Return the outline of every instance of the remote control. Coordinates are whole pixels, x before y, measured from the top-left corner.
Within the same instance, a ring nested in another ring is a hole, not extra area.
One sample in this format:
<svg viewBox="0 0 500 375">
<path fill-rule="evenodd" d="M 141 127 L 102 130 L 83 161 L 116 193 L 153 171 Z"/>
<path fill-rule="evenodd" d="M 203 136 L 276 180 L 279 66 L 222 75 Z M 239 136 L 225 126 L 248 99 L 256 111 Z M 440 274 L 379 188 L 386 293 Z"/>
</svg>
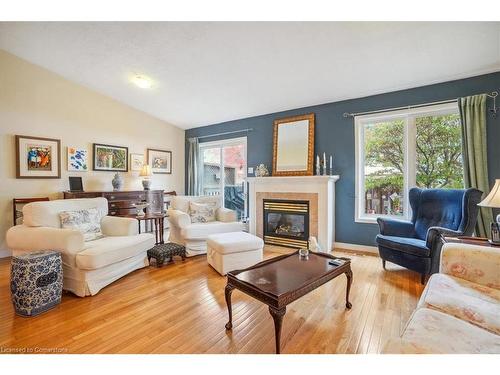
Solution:
<svg viewBox="0 0 500 375">
<path fill-rule="evenodd" d="M 339 266 L 343 264 L 343 261 L 337 260 L 331 260 L 327 263 L 334 266 Z"/>
</svg>

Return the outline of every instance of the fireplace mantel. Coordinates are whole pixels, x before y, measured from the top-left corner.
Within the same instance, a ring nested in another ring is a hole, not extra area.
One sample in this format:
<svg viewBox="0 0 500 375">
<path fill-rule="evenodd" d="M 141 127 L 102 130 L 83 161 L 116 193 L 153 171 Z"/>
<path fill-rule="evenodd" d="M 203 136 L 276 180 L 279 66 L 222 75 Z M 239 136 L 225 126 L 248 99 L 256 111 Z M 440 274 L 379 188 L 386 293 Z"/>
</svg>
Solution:
<svg viewBox="0 0 500 375">
<path fill-rule="evenodd" d="M 335 224 L 334 218 L 335 208 L 335 183 L 339 178 L 338 174 L 332 176 L 309 176 L 247 177 L 248 187 L 249 229 L 250 233 L 262 236 L 263 222 L 262 217 L 263 213 L 262 206 L 262 200 L 266 198 L 281 199 L 309 200 L 311 207 L 316 207 L 310 217 L 315 221 L 309 225 L 314 229 L 311 234 L 316 236 L 322 251 L 329 252 L 333 249 Z"/>
<path fill-rule="evenodd" d="M 327 183 L 332 180 L 334 182 L 336 181 L 341 177 L 338 175 L 326 176 L 276 176 L 270 177 L 272 176 L 264 177 L 247 177 L 246 180 L 250 183 L 268 183 L 273 184 L 282 182 L 287 183 L 294 183 L 298 182 L 305 183 Z"/>
</svg>

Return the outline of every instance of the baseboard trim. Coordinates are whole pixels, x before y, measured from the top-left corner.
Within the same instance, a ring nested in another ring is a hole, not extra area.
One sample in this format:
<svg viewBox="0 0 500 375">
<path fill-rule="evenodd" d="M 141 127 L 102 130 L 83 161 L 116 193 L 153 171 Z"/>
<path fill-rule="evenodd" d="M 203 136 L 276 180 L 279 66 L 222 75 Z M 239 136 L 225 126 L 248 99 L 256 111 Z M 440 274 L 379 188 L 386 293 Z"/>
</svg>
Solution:
<svg viewBox="0 0 500 375">
<path fill-rule="evenodd" d="M 339 242 L 335 242 L 332 251 L 334 251 L 337 249 L 343 249 L 348 250 L 373 254 L 377 254 L 378 256 L 378 248 L 374 246 L 363 245 L 347 243 Z"/>
<path fill-rule="evenodd" d="M 12 256 L 11 255 L 11 251 L 6 249 L 2 249 L 4 250 L 0 250 L 0 258 L 4 258 Z"/>
</svg>

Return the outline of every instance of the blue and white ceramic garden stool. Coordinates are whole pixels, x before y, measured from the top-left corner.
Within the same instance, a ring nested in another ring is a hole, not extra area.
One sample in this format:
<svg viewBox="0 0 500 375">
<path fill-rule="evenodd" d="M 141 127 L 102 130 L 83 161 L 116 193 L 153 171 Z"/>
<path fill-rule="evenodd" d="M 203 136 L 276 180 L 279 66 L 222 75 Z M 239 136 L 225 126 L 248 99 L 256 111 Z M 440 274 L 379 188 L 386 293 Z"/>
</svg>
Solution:
<svg viewBox="0 0 500 375">
<path fill-rule="evenodd" d="M 60 303 L 62 294 L 63 278 L 62 263 L 60 253 L 53 251 L 41 251 L 12 256 L 11 275 L 11 293 L 15 311 L 18 315 L 25 316 L 34 316 L 42 313 L 50 309 Z"/>
</svg>

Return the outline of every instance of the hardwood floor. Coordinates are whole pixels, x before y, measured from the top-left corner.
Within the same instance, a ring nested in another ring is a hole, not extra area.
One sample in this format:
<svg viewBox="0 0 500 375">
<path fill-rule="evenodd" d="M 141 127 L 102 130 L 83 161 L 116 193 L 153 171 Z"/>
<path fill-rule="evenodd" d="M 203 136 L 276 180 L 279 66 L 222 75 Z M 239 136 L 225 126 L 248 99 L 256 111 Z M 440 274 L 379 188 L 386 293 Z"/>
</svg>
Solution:
<svg viewBox="0 0 500 375">
<path fill-rule="evenodd" d="M 14 314 L 9 290 L 10 259 L 0 259 L 0 353 L 15 350 L 36 352 L 89 353 L 274 353 L 274 331 L 272 319 L 266 306 L 236 290 L 233 294 L 233 332 L 227 334 L 224 327 L 228 317 L 224 297 L 225 280 L 208 265 L 204 256 L 182 260 L 176 258 L 175 263 L 160 268 L 150 267 L 133 272 L 107 287 L 94 297 L 80 298 L 64 292 L 62 303 L 45 314 L 32 318 L 23 318 Z M 351 257 L 354 277 L 351 293 L 352 310 L 346 310 L 344 297 L 346 282 L 345 277 L 338 277 L 288 306 L 283 322 L 282 341 L 282 353 L 379 353 L 386 339 L 399 333 L 414 309 L 423 288 L 419 281 L 419 275 L 390 264 L 383 271 L 379 257 L 348 252 L 337 252 L 334 254 Z M 265 250 L 265 258 L 279 255 L 272 247 Z"/>
</svg>

